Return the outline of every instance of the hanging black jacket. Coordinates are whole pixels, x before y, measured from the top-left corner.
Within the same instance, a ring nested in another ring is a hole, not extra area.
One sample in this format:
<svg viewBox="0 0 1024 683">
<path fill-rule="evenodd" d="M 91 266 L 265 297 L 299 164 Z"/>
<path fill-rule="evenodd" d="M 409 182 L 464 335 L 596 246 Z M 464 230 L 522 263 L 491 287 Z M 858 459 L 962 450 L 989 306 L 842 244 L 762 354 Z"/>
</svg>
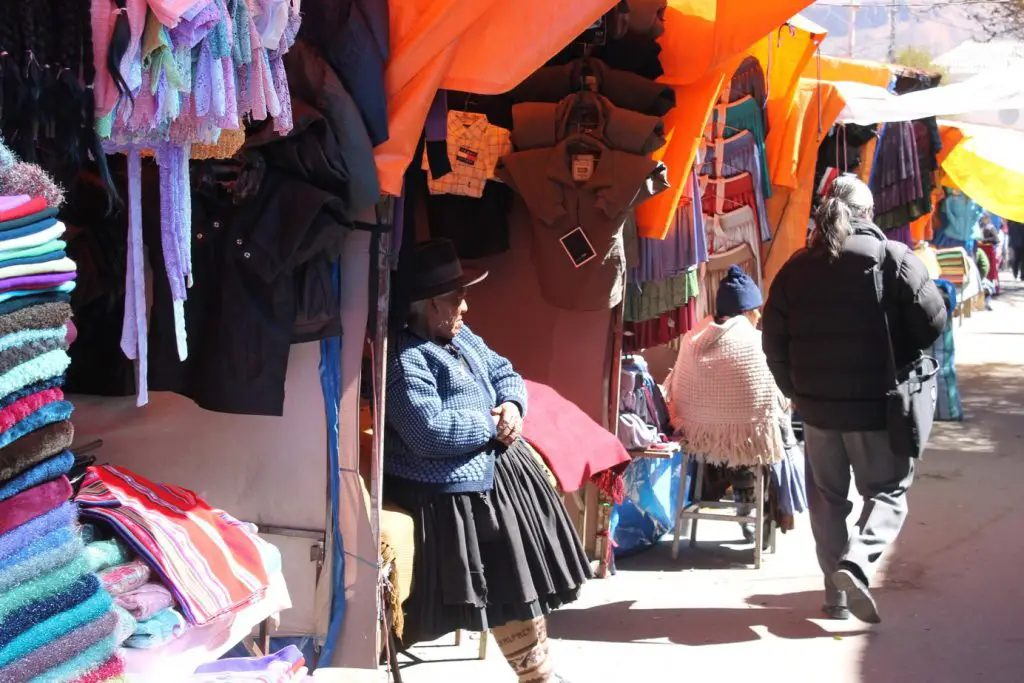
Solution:
<svg viewBox="0 0 1024 683">
<path fill-rule="evenodd" d="M 763 318 L 763 347 L 776 382 L 785 395 L 793 400 L 806 423 L 821 429 L 844 431 L 869 431 L 886 429 L 885 395 L 891 381 L 887 369 L 888 350 L 884 322 L 875 291 L 873 270 L 884 234 L 871 223 L 858 222 L 838 259 L 832 261 L 821 247 L 800 251 L 780 270 L 771 287 Z M 884 266 L 886 301 L 898 367 L 905 367 L 936 340 L 946 324 L 946 311 L 943 299 L 923 264 L 903 243 L 888 242 Z"/>
<path fill-rule="evenodd" d="M 285 57 L 295 125 L 289 135 L 277 136 L 268 124 L 248 137 L 242 155 L 246 161 L 231 196 L 199 188 L 193 194 L 193 265 L 196 280 L 185 305 L 191 357 L 184 363 L 178 361 L 173 332 L 173 316 L 160 257 L 154 260 L 154 304 L 152 317 L 150 387 L 155 390 L 170 390 L 192 398 L 202 408 L 222 412 L 258 415 L 282 415 L 290 345 L 341 335 L 340 302 L 334 274 L 348 232 L 363 225 L 364 215 L 375 220 L 379 191 L 371 141 L 357 106 L 333 70 L 320 56 L 300 39 Z M 160 253 L 159 241 L 148 240 L 151 255 Z"/>
</svg>

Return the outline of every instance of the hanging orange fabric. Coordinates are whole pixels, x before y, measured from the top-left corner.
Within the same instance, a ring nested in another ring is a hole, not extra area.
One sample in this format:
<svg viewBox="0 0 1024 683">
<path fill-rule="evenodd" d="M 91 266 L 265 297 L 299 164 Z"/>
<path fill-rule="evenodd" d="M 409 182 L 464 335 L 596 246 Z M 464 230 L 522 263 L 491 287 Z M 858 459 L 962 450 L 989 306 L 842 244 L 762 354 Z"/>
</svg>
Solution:
<svg viewBox="0 0 1024 683">
<path fill-rule="evenodd" d="M 822 55 L 820 59 L 820 75 L 817 60 L 807 64 L 804 69 L 803 77 L 811 79 L 819 78 L 824 81 L 837 82 L 849 81 L 886 88 L 889 84 L 892 77 L 892 71 L 890 65 L 882 63 L 828 56 Z"/>
<path fill-rule="evenodd" d="M 801 74 L 815 63 L 815 53 L 827 34 L 826 30 L 798 15 L 758 42 L 749 52 L 761 62 L 767 73 L 768 95 L 766 108 L 770 127 L 766 142 L 767 159 L 773 185 L 792 188 L 796 186 L 797 149 L 793 138 L 786 136 L 787 127 L 782 124 L 789 119 L 794 106 Z"/>
<path fill-rule="evenodd" d="M 718 98 L 726 78 L 726 69 L 717 69 L 695 83 L 684 86 L 675 86 L 678 106 L 664 117 L 667 143 L 654 157 L 664 162 L 667 167 L 670 189 L 641 204 L 637 209 L 637 220 L 638 234 L 642 237 L 663 239 L 668 232 L 676 211 L 684 197 L 687 179 L 691 171 L 713 107 Z"/>
<path fill-rule="evenodd" d="M 659 239 L 665 238 L 685 191 L 685 182 L 690 172 L 712 110 L 724 84 L 759 39 L 774 31 L 788 19 L 811 3 L 807 0 L 778 0 L 762 3 L 740 3 L 728 0 L 669 0 L 666 15 L 666 32 L 660 42 L 662 46 L 661 60 L 665 73 L 660 80 L 676 88 L 678 106 L 664 119 L 669 141 L 658 156 L 667 164 L 672 189 L 640 206 L 637 213 L 638 231 L 641 236 Z"/>
<path fill-rule="evenodd" d="M 820 141 L 827 130 L 835 123 L 845 104 L 842 98 L 833 84 L 809 79 L 801 79 L 792 116 L 786 123 L 792 130 L 786 134 L 798 140 L 799 158 L 796 174 L 798 186 L 792 189 L 785 188 L 775 194 L 767 203 L 769 222 L 777 227 L 772 240 L 768 245 L 764 270 L 764 287 L 767 292 L 774 277 L 789 258 L 806 244 L 807 229 L 813 201 L 814 178 Z"/>
</svg>

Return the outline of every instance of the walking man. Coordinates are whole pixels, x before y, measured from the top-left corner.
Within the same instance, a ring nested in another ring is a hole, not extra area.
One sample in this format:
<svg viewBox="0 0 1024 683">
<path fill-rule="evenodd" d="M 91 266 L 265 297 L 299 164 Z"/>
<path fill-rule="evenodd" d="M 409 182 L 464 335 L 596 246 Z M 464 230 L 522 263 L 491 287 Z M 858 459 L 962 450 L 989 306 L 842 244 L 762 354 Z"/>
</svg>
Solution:
<svg viewBox="0 0 1024 683">
<path fill-rule="evenodd" d="M 945 303 L 923 264 L 903 243 L 887 242 L 884 234 L 872 223 L 874 202 L 870 188 L 852 176 L 841 176 L 834 183 L 816 215 L 817 227 L 809 248 L 797 253 L 781 270 L 772 284 L 763 319 L 763 343 L 769 366 L 781 391 L 794 402 L 804 420 L 810 517 L 820 565 L 825 577 L 824 611 L 830 618 L 847 619 L 850 613 L 869 624 L 881 621 L 870 586 L 886 549 L 895 540 L 907 517 L 907 492 L 913 480 L 913 459 L 895 456 L 888 441 L 885 397 L 892 381 L 887 362 L 889 352 L 884 317 L 878 301 L 874 273 L 884 242 L 884 301 L 889 318 L 897 368 L 908 365 L 936 340 L 946 324 Z M 849 526 L 851 469 L 857 489 L 865 504 L 852 531 Z"/>
<path fill-rule="evenodd" d="M 1014 279 L 1024 280 L 1024 223 L 1013 221 L 1008 221 L 1008 231 L 1011 265 Z"/>
</svg>

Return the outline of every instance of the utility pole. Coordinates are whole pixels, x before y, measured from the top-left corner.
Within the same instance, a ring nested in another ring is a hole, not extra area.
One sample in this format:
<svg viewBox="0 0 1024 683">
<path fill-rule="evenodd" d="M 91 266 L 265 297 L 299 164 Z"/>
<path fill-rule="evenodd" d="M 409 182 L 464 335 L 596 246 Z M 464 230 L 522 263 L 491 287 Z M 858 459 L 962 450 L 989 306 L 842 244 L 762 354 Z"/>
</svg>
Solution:
<svg viewBox="0 0 1024 683">
<path fill-rule="evenodd" d="M 850 16 L 849 39 L 849 56 L 851 59 L 855 57 L 856 25 L 857 14 L 860 7 L 860 0 L 850 0 Z"/>
<path fill-rule="evenodd" d="M 896 59 L 896 35 L 898 15 L 898 8 L 895 2 L 889 7 L 889 15 L 890 31 L 888 53 L 888 59 L 890 63 L 895 63 Z"/>
</svg>

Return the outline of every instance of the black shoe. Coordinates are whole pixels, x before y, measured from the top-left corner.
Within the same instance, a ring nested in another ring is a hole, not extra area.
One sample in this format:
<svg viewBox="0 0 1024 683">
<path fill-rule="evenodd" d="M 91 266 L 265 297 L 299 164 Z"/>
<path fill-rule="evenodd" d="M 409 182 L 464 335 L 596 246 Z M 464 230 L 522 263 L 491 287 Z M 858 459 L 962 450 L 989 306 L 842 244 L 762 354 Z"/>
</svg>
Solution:
<svg viewBox="0 0 1024 683">
<path fill-rule="evenodd" d="M 861 621 L 871 624 L 876 624 L 881 622 L 876 603 L 867 585 L 851 569 L 841 568 L 832 575 L 832 582 L 837 590 L 845 592 L 847 599 L 849 611 Z"/>
<path fill-rule="evenodd" d="M 851 615 L 850 610 L 844 606 L 823 604 L 821 609 L 826 618 L 830 620 L 846 621 L 850 619 Z"/>
</svg>

